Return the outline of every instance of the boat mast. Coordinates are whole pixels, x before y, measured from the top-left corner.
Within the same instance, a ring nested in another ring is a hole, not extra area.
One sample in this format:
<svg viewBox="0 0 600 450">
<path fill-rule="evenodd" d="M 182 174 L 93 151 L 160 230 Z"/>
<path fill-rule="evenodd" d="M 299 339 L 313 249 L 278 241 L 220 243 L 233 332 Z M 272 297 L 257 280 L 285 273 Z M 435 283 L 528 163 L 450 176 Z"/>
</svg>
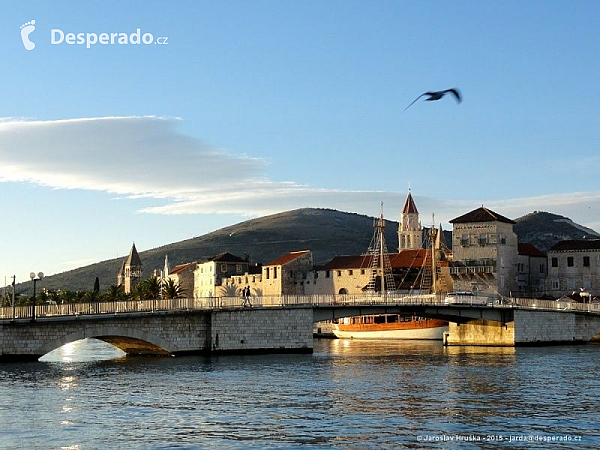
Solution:
<svg viewBox="0 0 600 450">
<path fill-rule="evenodd" d="M 436 278 L 437 274 L 436 267 L 436 259 L 435 261 L 436 253 L 436 241 L 435 218 L 435 214 L 432 214 L 431 238 L 431 249 L 432 271 L 432 287 L 431 291 L 434 295 L 436 292 Z"/>
<path fill-rule="evenodd" d="M 381 211 L 380 218 L 377 224 L 379 235 L 380 262 L 381 278 L 381 291 L 384 298 L 386 297 L 385 283 L 385 279 L 384 252 L 384 232 L 385 224 L 383 212 L 383 202 L 381 202 Z"/>
<path fill-rule="evenodd" d="M 388 290 L 395 290 L 392 270 L 387 251 L 384 234 L 385 222 L 383 214 L 383 202 L 380 217 L 373 220 L 374 233 L 367 253 L 370 257 L 371 277 L 366 289 L 375 293 L 380 286 L 383 296 L 386 296 Z M 381 277 L 379 283 L 376 282 L 379 275 Z"/>
</svg>

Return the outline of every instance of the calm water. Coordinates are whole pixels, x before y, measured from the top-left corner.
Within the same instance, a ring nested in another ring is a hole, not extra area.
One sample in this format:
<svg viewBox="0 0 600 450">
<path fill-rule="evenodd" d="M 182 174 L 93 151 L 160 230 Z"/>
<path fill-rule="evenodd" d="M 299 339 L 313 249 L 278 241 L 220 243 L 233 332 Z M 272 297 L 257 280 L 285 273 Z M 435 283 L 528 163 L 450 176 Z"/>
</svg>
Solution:
<svg viewBox="0 0 600 450">
<path fill-rule="evenodd" d="M 170 358 L 123 358 L 121 353 L 97 340 L 75 342 L 45 356 L 40 363 L 0 364 L 0 448 L 88 449 L 107 448 L 330 448 L 489 448 L 488 438 L 506 448 L 600 448 L 600 345 L 508 349 L 442 347 L 440 343 L 415 342 L 316 340 L 314 355 L 231 356 Z M 564 441 L 544 442 L 539 439 Z"/>
</svg>

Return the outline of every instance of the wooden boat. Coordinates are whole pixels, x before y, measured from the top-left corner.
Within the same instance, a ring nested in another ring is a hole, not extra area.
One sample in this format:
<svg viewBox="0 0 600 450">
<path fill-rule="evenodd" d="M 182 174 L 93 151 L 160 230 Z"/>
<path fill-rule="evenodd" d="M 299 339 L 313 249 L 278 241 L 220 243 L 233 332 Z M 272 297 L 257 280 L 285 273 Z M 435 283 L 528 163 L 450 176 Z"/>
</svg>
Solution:
<svg viewBox="0 0 600 450">
<path fill-rule="evenodd" d="M 409 315 L 389 314 L 382 314 L 380 315 L 371 315 L 343 318 L 332 324 L 332 331 L 337 338 L 372 339 L 391 339 L 438 340 L 442 340 L 444 331 L 448 331 L 448 322 L 437 319 L 432 319 Z"/>
<path fill-rule="evenodd" d="M 444 332 L 448 330 L 448 322 L 438 319 L 425 318 L 407 314 L 381 314 L 379 315 L 368 315 L 342 318 L 332 324 L 332 331 L 337 338 L 374 339 L 405 339 L 442 340 Z M 395 287 L 391 272 L 391 268 L 386 260 L 387 252 L 384 239 L 385 222 L 383 218 L 383 205 L 380 218 L 375 224 L 376 230 L 369 251 L 373 265 L 373 274 L 372 281 L 367 288 L 372 291 L 376 290 L 375 274 L 380 273 L 379 280 L 381 284 L 379 291 L 385 297 L 387 289 Z M 431 257 L 429 261 L 424 260 L 424 266 L 428 268 L 432 278 L 431 292 L 435 294 L 436 278 L 436 271 L 434 237 L 434 226 L 432 226 L 430 235 L 431 243 Z"/>
</svg>

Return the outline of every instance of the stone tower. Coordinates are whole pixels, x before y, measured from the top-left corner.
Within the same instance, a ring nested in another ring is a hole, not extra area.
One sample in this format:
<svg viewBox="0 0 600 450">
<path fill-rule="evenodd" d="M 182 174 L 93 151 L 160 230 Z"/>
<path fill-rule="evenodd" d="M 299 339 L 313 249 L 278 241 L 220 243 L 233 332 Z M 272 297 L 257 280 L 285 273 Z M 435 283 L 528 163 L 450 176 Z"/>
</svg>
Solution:
<svg viewBox="0 0 600 450">
<path fill-rule="evenodd" d="M 134 243 L 127 258 L 123 263 L 117 277 L 117 285 L 122 286 L 125 293 L 130 293 L 136 283 L 142 279 L 142 263 L 137 251 Z"/>
<path fill-rule="evenodd" d="M 423 230 L 419 218 L 419 214 L 409 188 L 409 191 L 401 215 L 398 232 L 399 252 L 406 249 L 422 249 Z"/>
</svg>

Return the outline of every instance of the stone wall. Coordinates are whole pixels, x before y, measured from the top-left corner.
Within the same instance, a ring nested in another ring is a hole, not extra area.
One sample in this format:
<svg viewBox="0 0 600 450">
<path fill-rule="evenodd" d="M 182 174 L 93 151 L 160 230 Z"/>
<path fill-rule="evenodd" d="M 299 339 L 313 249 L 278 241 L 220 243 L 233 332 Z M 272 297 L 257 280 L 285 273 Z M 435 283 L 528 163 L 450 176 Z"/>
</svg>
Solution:
<svg viewBox="0 0 600 450">
<path fill-rule="evenodd" d="M 239 353 L 270 350 L 277 351 L 312 351 L 313 312 L 311 307 L 306 308 L 274 308 L 218 311 L 212 312 L 211 351 L 218 353 L 234 352 Z"/>
<path fill-rule="evenodd" d="M 514 322 L 503 323 L 478 319 L 465 323 L 459 324 L 450 322 L 448 333 L 443 340 L 446 345 L 475 345 L 498 346 L 514 346 L 514 334 L 515 336 Z"/>
<path fill-rule="evenodd" d="M 448 332 L 444 341 L 446 345 L 486 345 L 493 346 L 544 345 L 556 343 L 588 342 L 600 333 L 600 316 L 593 316 L 568 312 L 536 311 L 515 309 L 514 314 L 514 321 L 503 323 L 493 321 L 475 320 L 460 324 L 450 323 Z"/>
<path fill-rule="evenodd" d="M 139 313 L 115 316 L 86 316 L 40 319 L 34 323 L 27 321 L 0 323 L 0 360 L 34 360 L 55 349 L 70 342 L 86 338 L 95 338 L 109 342 L 129 354 L 155 354 L 159 355 L 195 353 L 243 353 L 247 351 L 258 352 L 312 352 L 312 340 L 313 310 L 309 308 L 261 308 L 143 314 Z"/>
<path fill-rule="evenodd" d="M 591 316 L 583 314 L 542 311 L 537 311 L 515 310 L 515 345 L 523 344 L 573 342 L 585 342 L 591 340 L 600 330 L 600 316 Z"/>
</svg>

